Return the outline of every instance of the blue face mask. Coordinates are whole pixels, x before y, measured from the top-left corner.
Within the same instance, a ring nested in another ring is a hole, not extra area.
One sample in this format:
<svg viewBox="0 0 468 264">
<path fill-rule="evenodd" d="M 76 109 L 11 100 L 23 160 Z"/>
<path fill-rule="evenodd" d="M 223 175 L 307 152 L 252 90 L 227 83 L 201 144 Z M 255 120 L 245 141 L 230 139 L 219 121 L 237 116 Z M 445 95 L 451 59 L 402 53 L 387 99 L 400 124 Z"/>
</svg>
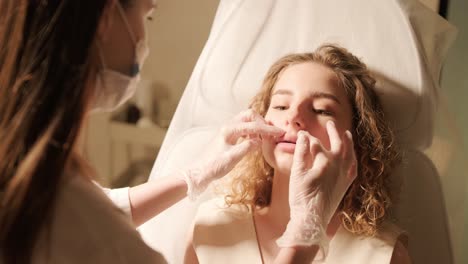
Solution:
<svg viewBox="0 0 468 264">
<path fill-rule="evenodd" d="M 135 61 L 131 68 L 129 75 L 127 75 L 111 69 L 106 66 L 101 48 L 99 48 L 100 59 L 103 66 L 101 70 L 97 75 L 94 103 L 92 108 L 92 112 L 99 111 L 109 112 L 114 110 L 120 106 L 133 96 L 140 80 L 140 70 L 149 53 L 149 49 L 145 40 L 143 39 L 137 42 L 135 37 L 126 17 L 124 10 L 117 0 L 117 8 L 125 24 L 130 37 L 135 46 Z"/>
</svg>

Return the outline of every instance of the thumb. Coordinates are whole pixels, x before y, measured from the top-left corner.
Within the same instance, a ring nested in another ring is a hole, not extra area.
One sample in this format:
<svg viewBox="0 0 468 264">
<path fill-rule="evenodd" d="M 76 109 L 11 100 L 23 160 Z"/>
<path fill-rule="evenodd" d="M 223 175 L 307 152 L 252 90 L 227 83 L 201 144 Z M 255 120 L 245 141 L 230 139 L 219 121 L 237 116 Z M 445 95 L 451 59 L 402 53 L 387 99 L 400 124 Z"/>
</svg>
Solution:
<svg viewBox="0 0 468 264">
<path fill-rule="evenodd" d="M 227 163 L 236 163 L 240 161 L 247 153 L 257 148 L 261 145 L 261 140 L 257 138 L 252 138 L 244 140 L 240 143 L 233 146 L 227 151 L 225 152 L 226 158 Z"/>
<path fill-rule="evenodd" d="M 217 173 L 218 177 L 226 174 L 230 172 L 234 167 L 247 153 L 260 146 L 260 140 L 255 138 L 256 139 L 247 139 L 242 142 L 231 147 L 226 151 L 222 153 L 220 157 L 215 160 L 212 165 Z"/>
<path fill-rule="evenodd" d="M 300 172 L 302 172 L 306 170 L 306 165 L 305 160 L 307 153 L 309 150 L 309 141 L 304 132 L 303 131 L 299 131 L 293 158 L 293 162 L 291 170 L 291 175 L 295 175 Z"/>
</svg>

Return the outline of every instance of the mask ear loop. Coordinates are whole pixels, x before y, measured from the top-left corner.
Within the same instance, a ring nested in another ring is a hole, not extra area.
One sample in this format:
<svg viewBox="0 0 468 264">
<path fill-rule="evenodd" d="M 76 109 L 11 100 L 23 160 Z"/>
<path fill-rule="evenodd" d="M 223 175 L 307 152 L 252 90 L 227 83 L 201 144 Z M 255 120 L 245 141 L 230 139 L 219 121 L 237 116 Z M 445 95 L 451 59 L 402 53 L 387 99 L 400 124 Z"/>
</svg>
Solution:
<svg viewBox="0 0 468 264">
<path fill-rule="evenodd" d="M 135 60 L 133 64 L 131 69 L 130 74 L 131 77 L 135 77 L 140 71 L 140 66 L 137 57 L 138 55 L 136 49 L 137 51 L 137 43 L 136 38 L 130 25 L 128 21 L 124 10 L 119 1 L 118 0 L 116 1 L 116 5 L 119 13 L 126 27 L 130 37 L 135 47 Z"/>
<path fill-rule="evenodd" d="M 96 43 L 97 48 L 98 52 L 102 67 L 104 68 L 102 69 L 106 69 L 107 67 L 104 56 L 102 50 L 100 43 Z"/>
<path fill-rule="evenodd" d="M 100 70 L 103 70 L 107 69 L 107 65 L 105 61 L 105 59 L 102 50 L 101 45 L 99 42 L 97 43 L 96 44 L 101 64 L 102 69 Z M 98 81 L 102 82 L 102 84 L 105 88 L 106 87 L 105 80 L 102 78 L 98 78 L 97 77 Z M 101 73 L 99 72 L 96 74 L 100 75 Z"/>
<path fill-rule="evenodd" d="M 133 31 L 130 25 L 127 20 L 125 12 L 119 1 L 118 0 L 116 5 L 120 15 L 126 27 L 131 39 L 134 44 L 135 46 L 136 44 L 136 39 L 133 33 Z"/>
</svg>

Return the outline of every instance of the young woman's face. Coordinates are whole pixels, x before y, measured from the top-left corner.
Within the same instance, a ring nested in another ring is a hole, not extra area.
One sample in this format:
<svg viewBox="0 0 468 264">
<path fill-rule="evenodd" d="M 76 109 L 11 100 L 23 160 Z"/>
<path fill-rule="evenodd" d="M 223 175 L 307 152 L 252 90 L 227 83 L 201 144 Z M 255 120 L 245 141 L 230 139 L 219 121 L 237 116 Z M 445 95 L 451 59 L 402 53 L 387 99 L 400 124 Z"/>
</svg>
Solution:
<svg viewBox="0 0 468 264">
<path fill-rule="evenodd" d="M 266 121 L 286 131 L 283 137 L 276 139 L 265 139 L 263 145 L 263 155 L 268 164 L 277 171 L 289 174 L 292 162 L 298 131 L 305 130 L 318 139 L 325 148 L 329 149 L 330 143 L 326 128 L 326 124 L 328 120 L 334 121 L 340 134 L 352 129 L 352 107 L 344 89 L 339 87 L 336 75 L 332 70 L 320 64 L 309 62 L 290 66 L 281 73 L 272 91 L 271 101 L 265 117 Z"/>
<path fill-rule="evenodd" d="M 145 21 L 149 19 L 156 5 L 156 0 L 130 0 L 128 6 L 122 6 L 123 14 L 120 12 L 119 7 L 120 1 L 116 0 L 115 4 L 109 12 L 110 20 L 109 25 L 101 40 L 102 50 L 107 66 L 122 73 L 127 74 L 132 71 L 132 66 L 135 61 L 135 44 L 130 34 L 133 34 L 136 42 L 147 39 L 145 27 Z M 129 28 L 126 24 L 125 19 L 128 22 Z"/>
</svg>

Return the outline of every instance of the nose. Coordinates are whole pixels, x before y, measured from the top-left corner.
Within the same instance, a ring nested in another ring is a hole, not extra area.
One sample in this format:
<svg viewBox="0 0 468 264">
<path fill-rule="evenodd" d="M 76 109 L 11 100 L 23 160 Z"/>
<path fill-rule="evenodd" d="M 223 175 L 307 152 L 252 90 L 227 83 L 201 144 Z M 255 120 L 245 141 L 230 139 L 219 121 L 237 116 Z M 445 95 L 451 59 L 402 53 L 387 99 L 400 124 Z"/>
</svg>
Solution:
<svg viewBox="0 0 468 264">
<path fill-rule="evenodd" d="M 286 120 L 286 125 L 292 126 L 293 127 L 299 130 L 301 130 L 305 128 L 305 123 L 303 119 L 299 110 L 300 109 L 294 109 L 290 108 L 289 110 L 288 116 Z"/>
</svg>

